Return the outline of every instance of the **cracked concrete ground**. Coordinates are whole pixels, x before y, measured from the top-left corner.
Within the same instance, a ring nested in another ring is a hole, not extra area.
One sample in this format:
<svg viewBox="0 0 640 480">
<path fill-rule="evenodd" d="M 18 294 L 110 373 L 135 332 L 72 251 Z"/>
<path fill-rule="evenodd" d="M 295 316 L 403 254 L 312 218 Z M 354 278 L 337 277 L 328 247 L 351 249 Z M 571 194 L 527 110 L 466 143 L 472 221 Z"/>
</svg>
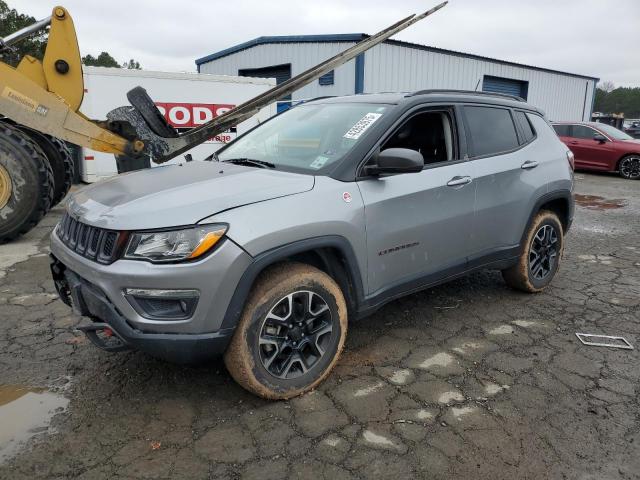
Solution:
<svg viewBox="0 0 640 480">
<path fill-rule="evenodd" d="M 0 465 L 0 478 L 262 478 L 433 478 L 542 478 L 599 479 L 640 478 L 639 340 L 640 336 L 640 184 L 605 175 L 578 174 L 577 194 L 603 197 L 600 203 L 591 197 L 582 198 L 568 240 L 563 266 L 550 288 L 540 295 L 527 295 L 507 289 L 498 272 L 484 272 L 395 301 L 370 318 L 351 324 L 346 350 L 333 374 L 316 392 L 285 402 L 269 402 L 253 397 L 232 382 L 220 361 L 197 367 L 179 367 L 137 353 L 109 354 L 99 351 L 72 330 L 78 319 L 55 297 L 48 270 L 47 234 L 63 211 L 58 207 L 23 241 L 0 249 L 0 383 L 48 388 L 63 393 L 70 400 L 68 408 L 54 417 L 50 428 L 33 438 L 16 456 Z M 574 332 L 624 335 L 637 349 L 622 350 L 582 346 Z M 599 208 L 604 200 L 621 200 L 619 208 Z"/>
</svg>

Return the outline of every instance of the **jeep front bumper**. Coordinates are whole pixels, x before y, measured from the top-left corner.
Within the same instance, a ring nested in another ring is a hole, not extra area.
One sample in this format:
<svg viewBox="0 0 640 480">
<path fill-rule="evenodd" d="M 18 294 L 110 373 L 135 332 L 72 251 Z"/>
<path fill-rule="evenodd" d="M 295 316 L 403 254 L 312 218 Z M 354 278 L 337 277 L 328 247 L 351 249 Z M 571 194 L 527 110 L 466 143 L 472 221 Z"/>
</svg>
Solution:
<svg viewBox="0 0 640 480">
<path fill-rule="evenodd" d="M 157 265 L 149 262 L 132 260 L 118 260 L 109 265 L 102 265 L 81 256 L 67 248 L 54 232 L 51 237 L 52 271 L 57 288 L 63 301 L 72 304 L 77 313 L 89 318 L 89 322 L 81 327 L 95 344 L 109 350 L 99 343 L 91 332 L 107 329 L 115 334 L 125 346 L 143 351 L 155 356 L 179 363 L 192 362 L 223 353 L 235 328 L 221 328 L 230 300 L 242 275 L 252 260 L 250 256 L 231 241 L 226 240 L 212 254 L 196 262 Z M 198 291 L 197 303 L 188 315 L 160 318 L 154 318 L 144 314 L 126 293 L 132 289 Z"/>
</svg>

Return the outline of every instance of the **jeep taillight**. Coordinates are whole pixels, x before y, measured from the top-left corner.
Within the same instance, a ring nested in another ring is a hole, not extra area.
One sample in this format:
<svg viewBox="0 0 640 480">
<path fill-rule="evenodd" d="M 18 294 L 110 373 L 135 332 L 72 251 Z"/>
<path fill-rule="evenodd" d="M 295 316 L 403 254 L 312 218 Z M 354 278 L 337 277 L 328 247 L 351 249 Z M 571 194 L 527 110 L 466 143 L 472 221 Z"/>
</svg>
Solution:
<svg viewBox="0 0 640 480">
<path fill-rule="evenodd" d="M 575 168 L 575 161 L 574 163 L 575 158 L 573 152 L 570 150 L 569 149 L 566 153 L 567 159 L 570 165 L 572 172 Z"/>
</svg>

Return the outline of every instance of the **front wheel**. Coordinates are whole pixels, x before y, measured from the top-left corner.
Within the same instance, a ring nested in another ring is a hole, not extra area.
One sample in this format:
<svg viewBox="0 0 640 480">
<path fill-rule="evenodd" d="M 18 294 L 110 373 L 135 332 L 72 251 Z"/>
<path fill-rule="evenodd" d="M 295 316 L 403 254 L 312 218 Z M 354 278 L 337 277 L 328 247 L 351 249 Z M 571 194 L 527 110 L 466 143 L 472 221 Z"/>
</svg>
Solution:
<svg viewBox="0 0 640 480">
<path fill-rule="evenodd" d="M 635 180 L 640 179 L 640 156 L 636 155 L 628 155 L 620 160 L 618 168 L 620 174 L 623 178 Z"/>
<path fill-rule="evenodd" d="M 344 296 L 335 281 L 325 273 L 313 267 L 297 263 L 286 263 L 271 268 L 261 275 L 252 290 L 224 359 L 228 370 L 237 383 L 252 393 L 268 399 L 287 399 L 301 394 L 314 388 L 327 376 L 336 363 L 344 345 L 347 331 L 347 310 Z"/>
<path fill-rule="evenodd" d="M 516 265 L 502 271 L 503 278 L 510 287 L 529 293 L 541 292 L 553 279 L 558 269 L 563 254 L 564 240 L 563 227 L 557 215 L 551 211 L 543 210 L 536 214 L 529 227 Z"/>
</svg>

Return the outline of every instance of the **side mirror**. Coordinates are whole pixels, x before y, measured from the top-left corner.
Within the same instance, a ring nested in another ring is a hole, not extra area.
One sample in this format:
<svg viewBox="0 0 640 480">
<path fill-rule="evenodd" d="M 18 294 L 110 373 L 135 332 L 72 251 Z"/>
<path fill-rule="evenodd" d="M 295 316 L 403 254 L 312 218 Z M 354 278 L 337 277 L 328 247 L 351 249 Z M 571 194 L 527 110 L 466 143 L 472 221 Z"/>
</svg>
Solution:
<svg viewBox="0 0 640 480">
<path fill-rule="evenodd" d="M 409 173 L 414 173 L 422 171 L 424 164 L 424 159 L 421 153 L 414 150 L 402 148 L 390 148 L 382 151 L 373 159 L 374 163 L 364 168 L 367 175 L 391 175 Z"/>
<path fill-rule="evenodd" d="M 593 140 L 598 142 L 600 143 L 604 143 L 607 141 L 606 137 L 601 134 L 596 133 L 593 137 Z"/>
</svg>

